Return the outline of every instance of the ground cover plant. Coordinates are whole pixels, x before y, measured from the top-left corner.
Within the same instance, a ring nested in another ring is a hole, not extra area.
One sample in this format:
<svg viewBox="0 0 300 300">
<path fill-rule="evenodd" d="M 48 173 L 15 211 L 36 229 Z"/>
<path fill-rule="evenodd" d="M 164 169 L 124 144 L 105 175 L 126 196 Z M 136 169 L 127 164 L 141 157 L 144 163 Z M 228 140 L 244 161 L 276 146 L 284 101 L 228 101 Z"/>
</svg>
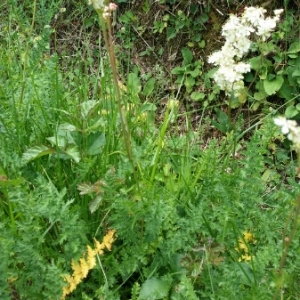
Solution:
<svg viewBox="0 0 300 300">
<path fill-rule="evenodd" d="M 163 299 L 300 299 L 299 217 L 300 213 L 299 154 L 300 129 L 297 124 L 299 117 L 299 1 L 182 1 L 178 0 L 136 1 L 118 0 L 115 4 L 97 0 L 85 1 L 29 1 L 5 0 L 0 5 L 0 223 L 0 299 L 115 299 L 148 300 Z"/>
</svg>

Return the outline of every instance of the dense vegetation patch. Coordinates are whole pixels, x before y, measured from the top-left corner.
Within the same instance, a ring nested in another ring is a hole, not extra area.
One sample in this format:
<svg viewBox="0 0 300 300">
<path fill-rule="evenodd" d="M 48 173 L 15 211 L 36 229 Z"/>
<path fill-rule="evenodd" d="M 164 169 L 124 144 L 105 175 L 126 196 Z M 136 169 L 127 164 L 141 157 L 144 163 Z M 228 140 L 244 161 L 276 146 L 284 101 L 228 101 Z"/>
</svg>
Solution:
<svg viewBox="0 0 300 300">
<path fill-rule="evenodd" d="M 297 122 L 300 116 L 299 91 L 300 76 L 299 1 L 246 1 L 118 0 L 114 5 L 95 0 L 89 4 L 82 0 L 29 1 L 5 0 L 0 6 L 0 204 L 1 229 L 0 299 L 129 299 L 133 300 L 160 299 L 299 299 L 300 269 L 298 224 L 300 212 L 299 164 L 300 132 Z"/>
</svg>

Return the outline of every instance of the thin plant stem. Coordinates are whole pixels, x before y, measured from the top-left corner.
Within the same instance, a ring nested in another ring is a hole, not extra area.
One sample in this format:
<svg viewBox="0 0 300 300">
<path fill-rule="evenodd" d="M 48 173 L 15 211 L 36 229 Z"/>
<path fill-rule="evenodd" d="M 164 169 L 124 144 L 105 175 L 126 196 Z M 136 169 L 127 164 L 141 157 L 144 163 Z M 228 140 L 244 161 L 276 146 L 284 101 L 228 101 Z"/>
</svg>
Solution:
<svg viewBox="0 0 300 300">
<path fill-rule="evenodd" d="M 106 286 L 107 284 L 108 286 L 108 282 L 107 277 L 104 270 L 101 260 L 99 254 L 97 254 L 97 259 L 102 272 L 105 279 Z"/>
<path fill-rule="evenodd" d="M 294 237 L 297 229 L 299 216 L 300 216 L 300 196 L 299 196 L 296 201 L 296 206 L 294 216 L 294 220 L 292 228 L 289 236 L 287 237 L 283 236 L 284 241 L 283 241 L 285 246 L 284 249 L 280 262 L 278 273 L 278 277 L 281 278 L 283 270 L 287 257 L 289 248 Z M 280 290 L 280 285 L 278 285 L 274 294 L 273 299 L 274 300 L 278 299 L 278 295 Z M 286 223 L 289 223 L 292 216 L 291 214 L 289 218 Z"/>
<path fill-rule="evenodd" d="M 26 84 L 27 67 L 28 61 L 29 43 L 27 40 L 24 56 L 23 68 L 22 77 L 22 83 L 20 97 L 19 103 L 19 107 L 20 109 L 23 103 L 24 96 Z M 32 36 L 35 23 L 36 13 L 37 0 L 34 0 L 33 3 L 33 13 L 31 25 L 29 33 L 29 37 L 31 37 Z"/>
<path fill-rule="evenodd" d="M 117 99 L 119 115 L 120 115 L 120 119 L 123 137 L 127 155 L 133 169 L 133 173 L 139 194 L 142 196 L 139 184 L 139 177 L 136 170 L 132 154 L 131 141 L 131 137 L 126 118 L 122 109 L 121 94 L 118 82 L 118 78 L 116 64 L 116 60 L 114 51 L 114 47 L 112 39 L 112 31 L 110 18 L 104 18 L 101 10 L 97 10 L 98 15 L 100 19 L 102 26 L 102 30 L 105 46 L 107 50 L 109 55 L 110 65 L 112 70 L 114 86 Z"/>
</svg>

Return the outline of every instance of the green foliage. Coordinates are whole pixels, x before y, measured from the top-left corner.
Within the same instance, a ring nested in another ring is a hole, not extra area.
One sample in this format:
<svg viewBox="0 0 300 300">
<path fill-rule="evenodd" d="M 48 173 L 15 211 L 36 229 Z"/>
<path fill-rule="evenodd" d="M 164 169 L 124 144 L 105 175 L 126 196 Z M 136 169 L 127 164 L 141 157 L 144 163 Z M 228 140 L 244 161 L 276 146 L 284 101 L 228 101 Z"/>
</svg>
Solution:
<svg viewBox="0 0 300 300">
<path fill-rule="evenodd" d="M 224 137 L 212 138 L 218 134 L 213 128 L 198 128 L 189 112 L 182 114 L 181 97 L 179 93 L 165 104 L 161 100 L 165 94 L 159 86 L 166 73 L 141 72 L 139 68 L 133 68 L 119 81 L 121 102 L 120 108 L 128 125 L 130 139 L 124 141 L 125 132 L 121 130 L 121 118 L 118 110 L 116 86 L 112 84 L 112 73 L 106 51 L 95 57 L 78 48 L 73 64 L 65 68 L 64 56 L 48 52 L 53 30 L 46 26 L 57 13 L 62 3 L 58 1 L 38 3 L 36 26 L 30 36 L 32 1 L 25 1 L 22 9 L 12 0 L 7 2 L 13 9 L 0 25 L 3 32 L 0 47 L 1 102 L 0 121 L 0 211 L 1 224 L 0 299 L 60 299 L 65 283 L 62 276 L 70 274 L 72 260 L 77 262 L 95 238 L 100 240 L 110 228 L 116 230 L 116 240 L 111 249 L 98 259 L 96 266 L 69 297 L 73 299 L 172 299 L 271 299 L 277 289 L 281 289 L 287 299 L 299 298 L 299 240 L 297 231 L 289 249 L 287 259 L 279 277 L 280 262 L 286 239 L 297 216 L 295 212 L 295 200 L 300 191 L 295 156 L 273 123 L 272 116 L 263 118 L 249 128 L 242 128 L 246 118 L 240 115 L 236 124 L 221 109 L 215 109 L 216 119 L 212 124 L 224 133 Z M 254 106 L 273 96 L 283 97 L 284 105 L 291 104 L 285 113 L 297 118 L 299 44 L 292 35 L 289 25 L 297 21 L 287 14 L 287 19 L 271 41 L 253 49 L 251 60 L 253 72 L 244 79 L 254 83 L 250 89 Z M 207 108 L 208 104 L 217 99 L 218 91 L 197 52 L 204 47 L 202 32 L 208 17 L 205 10 L 201 15 L 190 1 L 191 15 L 184 9 L 173 14 L 163 10 L 158 16 L 154 26 L 168 43 L 174 41 L 186 30 L 189 39 L 180 49 L 183 59 L 181 65 L 172 66 L 169 71 L 175 76 L 177 86 L 184 87 L 188 98 Z M 118 19 L 122 23 L 116 37 L 124 40 L 124 49 L 131 49 L 138 42 L 135 29 L 142 35 L 147 32 L 140 19 L 140 11 L 132 12 L 127 6 Z M 170 1 L 160 1 L 160 5 L 180 5 L 185 8 L 185 1 Z M 144 12 L 151 12 L 149 1 L 144 1 L 140 9 Z M 82 21 L 87 32 L 96 23 Z M 148 49 L 138 57 L 148 57 L 156 51 Z M 131 146 L 132 159 L 126 151 L 126 142 Z M 86 31 L 86 40 L 82 40 L 82 45 L 91 43 Z M 78 13 L 81 1 L 77 1 L 74 14 Z M 253 236 L 252 242 L 246 239 L 247 234 Z M 119 0 L 120 6 L 129 2 Z M 205 125 L 201 117 L 201 127 Z"/>
<path fill-rule="evenodd" d="M 177 75 L 177 78 L 176 83 L 180 86 L 184 85 L 186 89 L 188 93 L 189 93 L 198 86 L 200 81 L 200 77 L 202 74 L 202 64 L 201 60 L 196 60 L 198 61 L 193 62 L 193 55 L 191 51 L 187 48 L 183 48 L 182 51 L 183 60 L 183 64 L 181 67 L 177 67 L 172 70 L 172 74 Z M 197 93 L 195 92 L 191 95 L 193 95 L 193 100 L 201 100 L 205 97 L 205 93 Z"/>
<path fill-rule="evenodd" d="M 26 299 L 33 298 L 50 298 L 61 293 L 63 282 L 59 279 L 66 268 L 66 263 L 77 254 L 79 249 L 83 246 L 82 242 L 85 234 L 85 226 L 83 222 L 79 220 L 78 208 L 72 207 L 73 200 L 66 200 L 66 189 L 60 192 L 54 187 L 53 183 L 47 181 L 40 176 L 36 181 L 31 184 L 37 187 L 31 190 L 29 186 L 23 185 L 19 186 L 8 192 L 6 202 L 13 206 L 13 214 L 15 219 L 15 223 L 10 225 L 7 221 L 2 225 L 0 245 L 2 250 L 3 259 L 1 263 L 1 268 L 5 277 L 1 276 L 1 298 L 5 299 L 14 290 L 18 295 L 18 297 Z M 1 219 L 6 217 L 1 211 Z"/>
<path fill-rule="evenodd" d="M 299 85 L 298 75 L 299 62 L 299 54 L 300 52 L 299 43 L 290 38 L 296 33 L 294 28 L 298 26 L 296 21 L 288 11 L 285 18 L 281 24 L 279 24 L 279 28 L 277 32 L 273 33 L 272 40 L 254 46 L 253 50 L 257 50 L 259 55 L 249 59 L 253 72 L 246 75 L 246 81 L 253 83 L 255 87 L 254 91 L 250 90 L 251 101 L 253 102 L 252 107 L 255 111 L 260 105 L 266 105 L 268 98 L 276 96 L 282 99 L 285 107 L 285 114 L 287 118 L 297 118 L 299 111 L 298 101 Z"/>
</svg>

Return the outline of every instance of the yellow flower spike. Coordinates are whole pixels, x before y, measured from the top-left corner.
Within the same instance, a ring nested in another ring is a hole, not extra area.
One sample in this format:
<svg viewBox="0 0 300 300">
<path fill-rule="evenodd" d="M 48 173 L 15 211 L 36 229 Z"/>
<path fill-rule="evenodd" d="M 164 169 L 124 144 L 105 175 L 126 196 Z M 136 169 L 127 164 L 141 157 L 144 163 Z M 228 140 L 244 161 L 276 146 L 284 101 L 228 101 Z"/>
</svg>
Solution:
<svg viewBox="0 0 300 300">
<path fill-rule="evenodd" d="M 95 256 L 98 254 L 103 255 L 104 253 L 104 249 L 106 248 L 110 251 L 113 243 L 115 239 L 114 235 L 116 231 L 114 230 L 109 230 L 103 239 L 103 242 L 101 243 L 94 238 L 95 248 L 96 249 L 92 249 L 88 244 L 87 247 L 87 251 L 83 254 L 78 263 L 72 260 L 71 267 L 73 271 L 73 275 L 63 275 L 64 279 L 68 284 L 67 286 L 63 287 L 62 292 L 61 300 L 63 300 L 76 289 L 77 285 L 85 278 L 87 277 L 88 273 L 96 264 L 96 260 Z"/>
<path fill-rule="evenodd" d="M 95 257 L 97 253 L 97 251 L 92 249 L 88 244 L 87 249 L 87 260 L 88 268 L 91 269 L 96 265 L 96 261 Z"/>
<path fill-rule="evenodd" d="M 243 231 L 243 235 L 246 242 L 248 242 L 253 241 L 251 242 L 255 241 L 254 238 L 253 234 L 249 232 L 245 231 L 244 233 Z"/>
<path fill-rule="evenodd" d="M 104 251 L 103 251 L 105 247 L 106 246 L 102 243 L 101 243 L 95 239 L 94 240 L 95 246 L 96 250 L 95 248 L 96 253 L 101 254 L 99 255 L 103 255 Z"/>
<path fill-rule="evenodd" d="M 111 247 L 113 242 L 115 239 L 114 240 L 114 235 L 116 231 L 114 230 L 109 230 L 107 234 L 105 235 L 103 239 L 103 243 L 108 250 L 111 251 Z"/>
<path fill-rule="evenodd" d="M 251 256 L 247 254 L 243 255 L 242 254 L 241 259 L 244 261 L 251 261 L 252 260 L 252 256 Z"/>
<path fill-rule="evenodd" d="M 80 264 L 75 262 L 73 259 L 71 265 L 73 271 L 73 275 L 74 281 L 76 284 L 76 285 L 80 283 L 82 281 L 82 277 L 83 278 Z"/>
<path fill-rule="evenodd" d="M 241 250 L 242 250 L 246 252 L 248 252 L 248 249 L 247 244 L 245 244 L 243 240 L 239 239 L 239 247 L 237 247 Z"/>
<path fill-rule="evenodd" d="M 86 278 L 88 274 L 89 270 L 88 264 L 86 260 L 83 258 L 81 258 L 80 261 L 81 274 L 82 278 Z"/>
</svg>

